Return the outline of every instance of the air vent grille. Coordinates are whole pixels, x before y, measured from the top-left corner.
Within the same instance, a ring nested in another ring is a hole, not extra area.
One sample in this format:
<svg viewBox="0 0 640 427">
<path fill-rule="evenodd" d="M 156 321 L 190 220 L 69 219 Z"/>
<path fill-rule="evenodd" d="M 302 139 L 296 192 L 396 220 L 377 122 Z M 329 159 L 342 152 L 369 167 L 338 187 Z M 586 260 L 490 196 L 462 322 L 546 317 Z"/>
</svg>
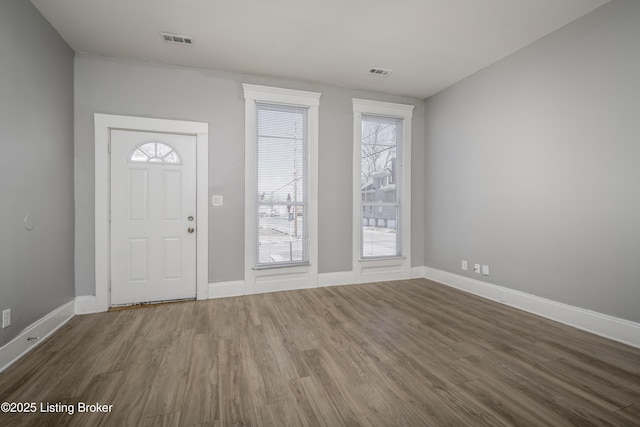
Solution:
<svg viewBox="0 0 640 427">
<path fill-rule="evenodd" d="M 193 37 L 187 36 L 168 33 L 161 32 L 160 34 L 163 40 L 168 43 L 187 45 L 193 45 Z"/>
<path fill-rule="evenodd" d="M 385 77 L 389 76 L 392 72 L 392 70 L 379 68 L 370 68 L 368 72 L 370 74 Z"/>
</svg>

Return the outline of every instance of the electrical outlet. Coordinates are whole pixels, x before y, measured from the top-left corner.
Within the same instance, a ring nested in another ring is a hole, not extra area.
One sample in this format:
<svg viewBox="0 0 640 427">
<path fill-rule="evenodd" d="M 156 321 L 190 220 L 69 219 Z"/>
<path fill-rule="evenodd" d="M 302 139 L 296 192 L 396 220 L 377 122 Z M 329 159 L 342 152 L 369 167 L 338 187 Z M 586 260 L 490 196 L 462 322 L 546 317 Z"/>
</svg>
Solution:
<svg viewBox="0 0 640 427">
<path fill-rule="evenodd" d="M 465 271 L 468 269 L 468 264 L 466 260 L 462 260 L 461 263 L 461 269 Z"/>
<path fill-rule="evenodd" d="M 2 328 L 7 328 L 11 323 L 11 310 L 9 309 L 5 309 L 2 313 Z"/>
<path fill-rule="evenodd" d="M 480 273 L 480 264 L 474 264 L 474 272 L 476 273 Z"/>
<path fill-rule="evenodd" d="M 482 274 L 485 276 L 489 276 L 489 265 L 482 265 Z"/>
</svg>

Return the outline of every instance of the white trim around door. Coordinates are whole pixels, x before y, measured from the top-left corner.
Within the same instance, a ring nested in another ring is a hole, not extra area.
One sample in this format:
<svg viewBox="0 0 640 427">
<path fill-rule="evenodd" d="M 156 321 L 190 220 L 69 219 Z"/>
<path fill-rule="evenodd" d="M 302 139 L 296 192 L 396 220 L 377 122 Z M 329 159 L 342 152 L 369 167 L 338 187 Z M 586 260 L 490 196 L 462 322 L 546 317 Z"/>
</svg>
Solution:
<svg viewBox="0 0 640 427">
<path fill-rule="evenodd" d="M 95 113 L 94 117 L 95 141 L 95 253 L 96 311 L 106 311 L 110 305 L 109 285 L 110 275 L 110 231 L 109 222 L 110 194 L 110 161 L 109 150 L 110 134 L 112 129 L 133 130 L 191 135 L 196 136 L 196 176 L 197 217 L 196 256 L 196 277 L 197 299 L 208 299 L 208 138 L 208 123 L 102 114 Z"/>
</svg>

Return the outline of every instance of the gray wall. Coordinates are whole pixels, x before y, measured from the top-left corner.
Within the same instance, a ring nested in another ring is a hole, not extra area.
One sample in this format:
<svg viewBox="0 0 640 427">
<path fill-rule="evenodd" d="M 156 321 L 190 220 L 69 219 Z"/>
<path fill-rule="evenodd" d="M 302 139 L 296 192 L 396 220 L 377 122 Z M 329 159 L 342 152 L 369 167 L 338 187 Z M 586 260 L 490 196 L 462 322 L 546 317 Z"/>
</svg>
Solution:
<svg viewBox="0 0 640 427">
<path fill-rule="evenodd" d="M 12 326 L 0 330 L 0 346 L 4 345 L 35 321 L 74 298 L 73 237 L 74 208 L 73 203 L 73 52 L 44 19 L 30 2 L 21 0 L 2 0 L 0 6 L 0 146 L 0 310 L 10 308 L 12 313 Z M 25 230 L 23 219 L 28 213 L 36 220 L 35 227 L 32 231 Z"/>
<path fill-rule="evenodd" d="M 525 292 L 629 320 L 640 322 L 640 1 L 614 1 L 427 100 L 425 128 L 425 173 L 425 265 L 460 274 L 460 259 L 491 265 L 491 277 L 468 273 L 472 277 Z"/>
<path fill-rule="evenodd" d="M 79 54 L 75 60 L 76 268 L 76 290 L 78 295 L 94 295 L 94 152 L 93 113 L 120 114 L 208 122 L 210 127 L 209 194 L 224 195 L 224 207 L 209 207 L 210 245 L 209 282 L 243 280 L 244 272 L 244 102 L 241 83 L 250 83 L 321 92 L 319 115 L 320 120 L 319 137 L 319 269 L 320 273 L 351 271 L 352 199 L 352 152 L 353 118 L 351 97 L 356 97 L 384 101 L 416 104 L 413 123 L 414 159 L 413 217 L 414 236 L 413 247 L 414 265 L 422 265 L 424 257 L 423 242 L 423 181 L 424 102 L 417 99 L 384 95 L 280 79 L 264 78 L 145 62 Z"/>
</svg>

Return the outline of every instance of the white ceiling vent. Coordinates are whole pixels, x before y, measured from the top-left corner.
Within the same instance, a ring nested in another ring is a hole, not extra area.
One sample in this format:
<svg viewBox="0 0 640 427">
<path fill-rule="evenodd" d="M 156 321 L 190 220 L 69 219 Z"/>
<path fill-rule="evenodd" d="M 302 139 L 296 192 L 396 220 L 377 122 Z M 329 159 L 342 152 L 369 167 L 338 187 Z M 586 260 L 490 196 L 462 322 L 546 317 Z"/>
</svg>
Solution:
<svg viewBox="0 0 640 427">
<path fill-rule="evenodd" d="M 164 41 L 168 43 L 180 44 L 187 45 L 193 45 L 193 37 L 181 35 L 167 33 L 161 32 L 160 34 Z"/>
<path fill-rule="evenodd" d="M 392 70 L 379 68 L 370 68 L 368 72 L 369 74 L 376 75 L 380 76 L 385 77 L 389 76 L 392 72 Z"/>
</svg>

